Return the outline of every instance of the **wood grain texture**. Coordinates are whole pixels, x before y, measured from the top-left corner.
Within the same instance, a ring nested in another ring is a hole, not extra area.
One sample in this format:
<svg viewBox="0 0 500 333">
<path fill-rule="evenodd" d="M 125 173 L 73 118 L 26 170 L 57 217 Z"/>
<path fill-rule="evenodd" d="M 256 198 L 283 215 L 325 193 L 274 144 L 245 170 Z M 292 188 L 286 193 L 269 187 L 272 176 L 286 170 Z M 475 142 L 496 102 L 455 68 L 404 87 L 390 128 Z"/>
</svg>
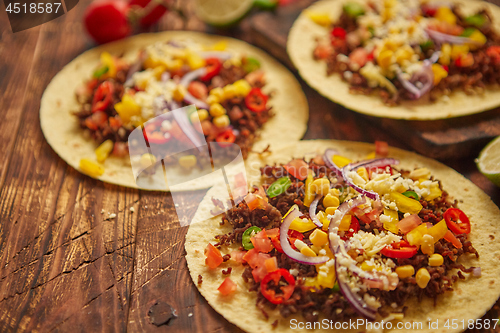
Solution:
<svg viewBox="0 0 500 333">
<path fill-rule="evenodd" d="M 38 113 L 41 95 L 50 80 L 63 66 L 92 45 L 83 32 L 80 22 L 85 8 L 91 0 L 84 0 L 66 15 L 42 26 L 15 34 L 10 33 L 4 19 L 0 20 L 0 113 L 0 250 L 0 332 L 126 332 L 241 332 L 238 328 L 229 323 L 209 306 L 191 281 L 184 256 L 184 239 L 187 229 L 179 224 L 178 215 L 185 216 L 186 222 L 192 216 L 205 191 L 188 192 L 179 196 L 174 204 L 171 194 L 133 190 L 105 184 L 84 176 L 64 163 L 46 143 L 40 129 Z M 325 138 L 365 141 L 384 140 L 397 147 L 408 149 L 410 143 L 398 139 L 389 131 L 384 130 L 370 117 L 358 115 L 332 103 L 301 82 L 311 109 L 306 139 Z M 192 2 L 177 0 L 174 4 L 186 14 L 185 19 L 175 12 L 168 13 L 152 30 L 185 29 L 213 32 L 251 41 L 251 16 L 242 21 L 239 27 L 227 31 L 208 28 L 194 16 Z M 496 205 L 500 203 L 500 191 L 475 169 L 471 158 L 446 163 L 468 177 L 492 197 Z M 167 309 L 169 304 L 174 310 L 176 316 L 160 327 L 152 323 L 151 309 Z"/>
</svg>

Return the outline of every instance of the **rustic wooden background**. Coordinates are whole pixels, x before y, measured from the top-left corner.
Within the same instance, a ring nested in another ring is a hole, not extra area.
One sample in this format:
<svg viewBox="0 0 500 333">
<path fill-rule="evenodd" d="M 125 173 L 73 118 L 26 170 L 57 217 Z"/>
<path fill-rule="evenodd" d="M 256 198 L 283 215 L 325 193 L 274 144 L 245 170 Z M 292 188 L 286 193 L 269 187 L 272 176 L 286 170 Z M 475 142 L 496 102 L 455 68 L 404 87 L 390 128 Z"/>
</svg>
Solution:
<svg viewBox="0 0 500 333">
<path fill-rule="evenodd" d="M 184 257 L 184 237 L 187 229 L 179 226 L 171 194 L 141 191 L 105 184 L 80 174 L 60 159 L 45 141 L 40 128 L 38 112 L 42 93 L 53 76 L 66 64 L 93 45 L 84 33 L 81 24 L 83 12 L 89 1 L 84 0 L 67 14 L 47 24 L 14 34 L 10 30 L 4 6 L 0 6 L 0 331 L 81 332 L 113 331 L 190 332 L 234 332 L 239 330 L 210 308 L 191 282 Z M 372 142 L 376 139 L 388 141 L 392 146 L 410 149 L 406 142 L 379 128 L 375 119 L 356 114 L 330 102 L 302 83 L 311 109 L 308 130 L 304 139 L 323 138 L 342 139 Z M 207 27 L 195 17 L 189 1 L 178 1 L 177 6 L 183 10 L 185 18 L 174 12 L 169 13 L 155 30 L 184 29 L 206 31 Z M 465 159 L 443 161 L 462 173 L 491 196 L 496 204 L 500 205 L 500 191 L 477 171 L 472 156 Z M 205 190 L 185 194 L 179 208 L 192 215 Z M 250 18 L 246 18 L 238 27 L 228 31 L 211 31 L 250 40 Z M 177 317 L 169 319 L 172 307 Z M 112 212 L 117 218 L 108 218 Z"/>
</svg>

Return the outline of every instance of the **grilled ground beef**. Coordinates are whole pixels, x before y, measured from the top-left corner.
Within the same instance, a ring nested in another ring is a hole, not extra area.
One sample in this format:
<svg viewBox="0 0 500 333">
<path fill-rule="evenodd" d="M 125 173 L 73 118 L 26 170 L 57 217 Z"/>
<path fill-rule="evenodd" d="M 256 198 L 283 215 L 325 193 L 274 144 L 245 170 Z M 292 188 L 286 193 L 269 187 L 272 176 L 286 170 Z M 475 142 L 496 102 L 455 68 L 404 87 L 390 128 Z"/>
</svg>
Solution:
<svg viewBox="0 0 500 333">
<path fill-rule="evenodd" d="M 428 256 L 420 252 L 412 258 L 406 259 L 393 259 L 397 266 L 411 265 L 415 268 L 415 272 L 424 267 L 428 270 L 431 279 L 426 288 L 422 289 L 417 284 L 414 276 L 400 280 L 395 290 L 391 291 L 384 291 L 376 289 L 370 289 L 367 293 L 378 298 L 382 305 L 378 312 L 382 315 L 405 310 L 404 305 L 409 298 L 416 296 L 419 300 L 423 297 L 433 298 L 436 302 L 438 295 L 453 290 L 453 283 L 465 277 L 464 273 L 470 274 L 474 267 L 467 268 L 456 262 L 457 258 L 463 254 L 470 254 L 480 257 L 465 234 L 455 236 L 463 245 L 462 249 L 457 249 L 450 243 L 441 238 L 435 245 L 435 252 L 443 256 L 444 262 L 443 266 L 433 267 L 428 265 Z M 306 321 L 317 321 L 320 315 L 332 320 L 343 320 L 355 318 L 357 314 L 340 292 L 329 288 L 312 289 L 302 285 L 302 278 L 313 277 L 317 274 L 315 266 L 301 264 L 291 259 L 285 254 L 273 249 L 269 254 L 277 259 L 278 267 L 297 272 L 296 278 L 297 284 L 291 298 L 279 305 L 275 305 L 266 299 L 260 292 L 260 283 L 255 282 L 251 268 L 247 265 L 242 276 L 250 292 L 257 292 L 257 306 L 261 311 L 264 317 L 268 317 L 267 311 L 278 307 L 281 315 L 285 318 L 293 314 L 299 313 L 303 315 Z M 256 209 L 251 212 L 244 201 L 223 214 L 222 223 L 228 223 L 233 226 L 233 232 L 216 237 L 221 245 L 228 245 L 235 242 L 241 242 L 241 236 L 246 229 L 251 226 L 256 226 L 269 229 L 279 227 L 282 216 L 290 209 L 292 205 L 297 204 L 304 216 L 308 216 L 308 208 L 303 205 L 304 191 L 304 183 L 291 175 L 280 165 L 261 167 L 261 173 L 268 185 L 283 176 L 288 176 L 293 183 L 287 191 L 287 195 L 282 195 L 269 199 L 270 207 L 266 211 Z M 452 202 L 447 192 L 443 191 L 442 197 L 430 203 L 422 200 L 423 208 L 419 215 L 423 221 L 430 222 L 434 224 L 442 220 L 442 215 L 447 208 L 456 206 L 457 202 Z M 316 164 L 313 160 L 308 164 L 321 178 L 325 175 L 335 178 L 335 173 L 324 165 Z M 361 230 L 372 231 L 376 229 L 383 231 L 384 229 L 374 221 L 369 224 L 365 224 L 360 220 Z M 409 171 L 401 170 L 402 175 L 408 175 Z M 320 202 L 319 208 L 323 209 Z"/>
</svg>

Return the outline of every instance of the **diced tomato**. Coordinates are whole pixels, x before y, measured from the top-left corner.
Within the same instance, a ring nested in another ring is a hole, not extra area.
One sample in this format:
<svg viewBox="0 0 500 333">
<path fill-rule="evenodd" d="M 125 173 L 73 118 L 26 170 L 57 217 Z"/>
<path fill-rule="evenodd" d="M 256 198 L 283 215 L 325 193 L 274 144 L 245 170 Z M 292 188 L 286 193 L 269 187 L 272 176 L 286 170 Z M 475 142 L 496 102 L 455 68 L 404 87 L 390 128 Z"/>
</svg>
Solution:
<svg viewBox="0 0 500 333">
<path fill-rule="evenodd" d="M 331 44 L 321 43 L 317 45 L 313 52 L 313 55 L 315 59 L 325 59 L 329 57 L 332 54 L 333 50 Z"/>
<path fill-rule="evenodd" d="M 128 143 L 126 142 L 115 142 L 112 154 L 115 156 L 122 157 L 127 156 L 129 153 L 128 147 Z"/>
<path fill-rule="evenodd" d="M 490 46 L 486 51 L 487 56 L 490 57 L 490 58 L 493 63 L 493 64 L 498 65 L 500 64 L 500 46 Z"/>
<path fill-rule="evenodd" d="M 265 209 L 268 205 L 267 201 L 267 197 L 262 197 L 261 195 L 257 195 L 253 193 L 249 193 L 245 196 L 244 200 L 248 206 L 250 210 L 261 209 Z"/>
<path fill-rule="evenodd" d="M 388 143 L 384 141 L 375 141 L 375 149 L 376 155 L 383 157 L 385 157 L 388 155 L 389 147 Z"/>
<path fill-rule="evenodd" d="M 331 33 L 332 37 L 344 40 L 346 37 L 346 30 L 340 27 L 336 27 L 332 29 Z"/>
<path fill-rule="evenodd" d="M 252 268 L 254 268 L 260 266 L 264 266 L 264 261 L 272 257 L 268 254 L 263 253 L 259 253 L 255 248 L 250 250 L 243 256 L 243 260 L 247 262 L 250 266 Z"/>
<path fill-rule="evenodd" d="M 264 265 L 265 263 L 265 267 L 267 271 L 268 272 L 272 272 L 278 269 L 277 260 L 277 258 L 276 257 L 272 257 L 270 258 L 265 260 Z"/>
<path fill-rule="evenodd" d="M 174 138 L 183 143 L 192 143 L 182 130 L 176 121 L 172 121 L 172 126 L 169 132 Z"/>
<path fill-rule="evenodd" d="M 444 239 L 451 243 L 452 243 L 453 246 L 459 249 L 463 247 L 462 243 L 460 242 L 450 230 L 448 230 L 444 236 Z"/>
<path fill-rule="evenodd" d="M 205 261 L 206 265 L 210 267 L 212 269 L 218 267 L 223 261 L 222 255 L 218 249 L 210 243 L 209 243 L 206 249 L 205 250 L 205 256 L 207 257 Z"/>
<path fill-rule="evenodd" d="M 223 295 L 228 295 L 234 292 L 237 288 L 237 284 L 232 281 L 229 277 L 227 277 L 218 288 L 218 291 Z"/>
<path fill-rule="evenodd" d="M 304 180 L 307 178 L 309 166 L 308 165 L 304 160 L 300 159 L 294 159 L 284 166 L 285 170 L 291 175 L 296 178 L 300 180 Z"/>
<path fill-rule="evenodd" d="M 467 53 L 467 54 L 459 56 L 455 61 L 455 65 L 458 67 L 469 67 L 473 65 L 474 63 L 474 59 L 472 53 Z"/>
<path fill-rule="evenodd" d="M 116 117 L 110 117 L 109 119 L 109 123 L 111 128 L 116 131 L 122 126 L 122 123 L 121 118 L 114 116 Z"/>
<path fill-rule="evenodd" d="M 280 232 L 279 228 L 276 228 L 272 229 L 266 230 L 268 237 L 270 237 L 272 244 L 277 251 L 281 253 L 285 253 L 284 252 L 282 249 L 280 242 Z"/>
<path fill-rule="evenodd" d="M 368 52 L 363 47 L 359 47 L 354 50 L 350 53 L 349 58 L 351 62 L 357 64 L 360 68 L 364 66 L 365 66 L 368 60 Z"/>
<path fill-rule="evenodd" d="M 398 222 L 397 225 L 399 229 L 402 233 L 406 234 L 414 229 L 419 226 L 422 222 L 421 218 L 416 214 L 411 214 Z"/>
<path fill-rule="evenodd" d="M 271 251 L 273 247 L 272 248 L 272 243 L 270 239 L 268 237 L 265 229 L 263 229 L 253 237 L 251 238 L 250 239 L 255 249 L 259 252 L 267 253 Z"/>
<path fill-rule="evenodd" d="M 437 11 L 437 7 L 434 6 L 422 5 L 421 9 L 424 16 L 428 16 L 433 17 L 435 16 Z"/>
<path fill-rule="evenodd" d="M 393 175 L 393 170 L 391 166 L 389 165 L 385 166 L 384 166 L 372 168 L 367 168 L 368 174 L 370 179 L 374 178 L 376 174 L 384 172 L 384 173 L 388 173 L 392 175 Z"/>
<path fill-rule="evenodd" d="M 388 245 L 382 249 L 380 253 L 386 257 L 398 259 L 399 258 L 410 258 L 414 256 L 418 252 L 418 248 L 415 246 L 403 246 L 399 245 L 398 249 L 391 245 Z"/>
<path fill-rule="evenodd" d="M 248 251 L 243 251 L 235 250 L 230 253 L 231 259 L 232 260 L 237 263 L 240 264 L 242 264 L 244 260 L 243 258 L 247 252 Z"/>
<path fill-rule="evenodd" d="M 260 282 L 268 273 L 267 269 L 266 269 L 265 265 L 261 265 L 263 266 L 258 266 L 252 270 L 252 274 L 256 282 Z"/>
<path fill-rule="evenodd" d="M 221 61 L 217 58 L 208 58 L 205 60 L 206 66 L 206 74 L 200 78 L 203 81 L 208 81 L 220 73 L 222 66 L 222 65 Z"/>
<path fill-rule="evenodd" d="M 191 81 L 188 87 L 188 92 L 197 99 L 204 100 L 206 99 L 208 94 L 208 90 L 207 86 L 203 83 L 198 81 Z"/>
</svg>

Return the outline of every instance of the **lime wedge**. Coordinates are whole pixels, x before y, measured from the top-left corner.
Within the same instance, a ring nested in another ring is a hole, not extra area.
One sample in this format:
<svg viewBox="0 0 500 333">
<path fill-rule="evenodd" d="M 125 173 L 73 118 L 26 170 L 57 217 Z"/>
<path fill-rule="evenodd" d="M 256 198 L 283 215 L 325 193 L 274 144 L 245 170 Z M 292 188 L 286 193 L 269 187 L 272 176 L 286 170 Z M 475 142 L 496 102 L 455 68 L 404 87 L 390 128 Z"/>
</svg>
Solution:
<svg viewBox="0 0 500 333">
<path fill-rule="evenodd" d="M 500 187 L 500 136 L 499 136 L 486 145 L 486 146 L 481 152 L 476 162 L 479 171 L 489 179 L 495 184 Z"/>
<path fill-rule="evenodd" d="M 211 25 L 221 27 L 228 26 L 235 23 L 245 16 L 253 6 L 254 0 L 194 0 L 195 4 L 196 12 L 200 19 Z"/>
</svg>

